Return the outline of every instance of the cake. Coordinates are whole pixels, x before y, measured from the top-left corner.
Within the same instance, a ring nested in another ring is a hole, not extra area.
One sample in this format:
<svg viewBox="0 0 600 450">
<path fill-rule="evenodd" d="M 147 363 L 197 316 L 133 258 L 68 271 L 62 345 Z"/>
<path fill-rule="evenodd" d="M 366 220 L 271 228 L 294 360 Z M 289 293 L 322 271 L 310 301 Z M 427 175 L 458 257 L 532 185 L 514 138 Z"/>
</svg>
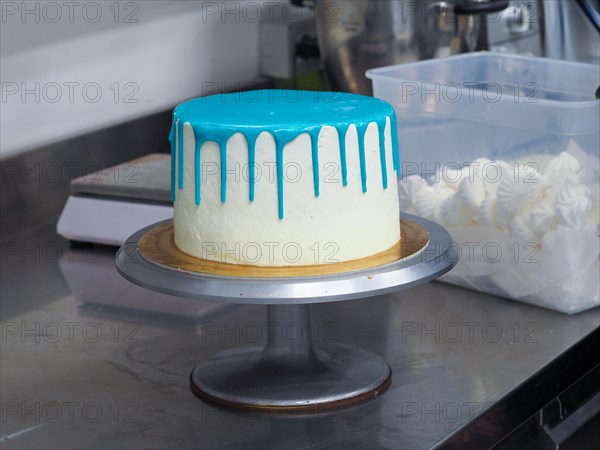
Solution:
<svg viewBox="0 0 600 450">
<path fill-rule="evenodd" d="M 347 93 L 280 90 L 253 91 L 213 95 L 184 102 L 175 108 L 169 140 L 171 144 L 171 187 L 174 206 L 174 240 L 178 249 L 198 258 L 226 263 L 265 266 L 299 266 L 328 264 L 370 257 L 398 245 L 400 234 L 397 176 L 399 169 L 395 112 L 386 102 L 371 97 Z"/>
</svg>

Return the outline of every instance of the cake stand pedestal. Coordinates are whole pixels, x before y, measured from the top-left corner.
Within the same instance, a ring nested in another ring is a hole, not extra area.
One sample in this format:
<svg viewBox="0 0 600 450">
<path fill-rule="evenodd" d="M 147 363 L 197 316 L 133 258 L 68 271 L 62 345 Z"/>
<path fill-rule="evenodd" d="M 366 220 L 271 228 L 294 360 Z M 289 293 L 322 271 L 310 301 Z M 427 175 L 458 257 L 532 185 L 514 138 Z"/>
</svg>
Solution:
<svg viewBox="0 0 600 450">
<path fill-rule="evenodd" d="M 152 252 L 144 253 L 142 243 L 145 236 L 169 225 L 168 221 L 149 226 L 132 235 L 118 252 L 116 258 L 117 269 L 125 278 L 146 288 L 172 295 L 220 302 L 268 305 L 268 339 L 265 347 L 241 346 L 218 353 L 201 362 L 190 374 L 191 391 L 199 397 L 230 406 L 252 409 L 273 409 L 286 411 L 317 410 L 349 404 L 376 396 L 391 384 L 391 370 L 386 361 L 368 350 L 340 343 L 318 346 L 314 344 L 311 331 L 310 303 L 341 301 L 378 295 L 414 286 L 431 280 L 450 270 L 458 260 L 452 256 L 451 237 L 442 227 L 428 220 L 404 214 L 401 228 L 417 230 L 421 237 L 419 242 L 403 242 L 411 251 L 402 253 L 403 258 L 380 266 L 326 275 L 291 277 L 265 277 L 227 276 L 187 271 L 164 263 L 161 258 L 148 257 Z"/>
</svg>

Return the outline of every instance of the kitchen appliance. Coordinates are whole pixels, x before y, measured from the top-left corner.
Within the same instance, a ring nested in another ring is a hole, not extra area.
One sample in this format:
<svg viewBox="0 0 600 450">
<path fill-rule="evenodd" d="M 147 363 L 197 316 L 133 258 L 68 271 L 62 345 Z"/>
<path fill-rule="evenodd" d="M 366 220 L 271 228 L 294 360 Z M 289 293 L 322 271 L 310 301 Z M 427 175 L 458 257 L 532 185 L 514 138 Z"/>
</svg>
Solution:
<svg viewBox="0 0 600 450">
<path fill-rule="evenodd" d="M 164 154 L 152 154 L 79 177 L 71 181 L 71 193 L 57 222 L 57 233 L 72 241 L 85 242 L 112 245 L 122 245 L 128 236 L 137 230 L 154 222 L 173 217 L 173 210 L 170 193 L 170 155 Z"/>
<path fill-rule="evenodd" d="M 517 15 L 517 4 L 511 6 L 510 14 L 502 16 L 502 12 L 511 5 L 507 0 L 489 0 L 448 2 L 436 0 L 408 1 L 371 0 L 367 1 L 327 0 L 316 0 L 314 4 L 319 45 L 328 77 L 334 89 L 359 93 L 371 94 L 371 85 L 364 75 L 366 70 L 375 67 L 404 63 L 461 53 L 490 49 L 488 27 L 506 27 L 509 21 L 526 20 Z M 529 23 L 519 23 L 520 27 L 512 26 L 511 34 L 522 34 L 530 31 Z"/>
</svg>

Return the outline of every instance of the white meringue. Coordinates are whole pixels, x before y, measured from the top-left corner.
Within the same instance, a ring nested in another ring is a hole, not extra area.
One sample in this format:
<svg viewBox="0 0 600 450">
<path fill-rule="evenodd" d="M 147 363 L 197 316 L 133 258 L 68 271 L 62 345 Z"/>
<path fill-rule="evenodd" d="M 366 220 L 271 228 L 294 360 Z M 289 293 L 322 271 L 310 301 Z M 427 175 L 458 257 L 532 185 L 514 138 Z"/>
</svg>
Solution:
<svg viewBox="0 0 600 450">
<path fill-rule="evenodd" d="M 464 258 L 444 281 L 466 286 L 571 313 L 598 305 L 598 273 L 600 249 L 600 192 L 598 159 L 582 150 L 572 140 L 567 151 L 553 158 L 546 153 L 531 156 L 511 165 L 505 161 L 480 158 L 461 170 L 448 166 L 429 178 L 427 186 L 417 185 L 403 191 L 404 195 L 413 195 L 409 203 L 419 215 L 430 218 L 447 227 L 458 244 L 470 241 L 491 242 L 500 247 L 508 258 L 503 264 L 491 264 L 480 258 L 473 261 Z M 535 164 L 526 164 L 525 161 L 534 161 L 543 168 L 540 172 Z"/>
<path fill-rule="evenodd" d="M 521 216 L 515 216 L 512 220 L 510 224 L 511 236 L 515 237 L 518 240 L 520 245 L 532 243 L 537 243 L 537 238 L 531 230 L 525 223 L 525 222 Z"/>
<path fill-rule="evenodd" d="M 469 171 L 472 176 L 479 176 L 480 178 L 484 178 L 484 172 L 487 172 L 489 166 L 495 163 L 491 160 L 486 158 L 477 158 L 472 164 L 467 167 L 469 167 Z"/>
<path fill-rule="evenodd" d="M 440 221 L 445 225 L 450 227 L 465 226 L 472 223 L 472 214 L 460 200 L 457 194 L 453 194 L 445 200 L 443 202 L 440 206 L 439 217 L 440 215 Z"/>
<path fill-rule="evenodd" d="M 541 235 L 556 226 L 556 221 L 555 208 L 553 202 L 549 199 L 544 199 L 533 206 L 528 215 L 528 219 L 527 224 L 534 233 Z"/>
<path fill-rule="evenodd" d="M 495 227 L 497 223 L 496 222 L 496 199 L 492 197 L 486 197 L 482 202 L 479 209 L 476 219 L 477 223 L 481 225 L 485 225 Z"/>
<path fill-rule="evenodd" d="M 426 181 L 415 175 L 407 177 L 399 186 L 400 204 L 404 211 L 411 212 L 440 222 L 450 227 L 481 225 L 499 228 L 518 238 L 539 239 L 555 228 L 558 223 L 583 232 L 594 234 L 598 233 L 600 218 L 600 184 L 594 183 L 591 190 L 573 180 L 590 182 L 598 179 L 598 172 L 592 168 L 586 167 L 582 168 L 577 159 L 566 151 L 546 163 L 546 171 L 549 175 L 544 176 L 537 171 L 536 163 L 510 165 L 503 160 L 494 161 L 484 158 L 477 159 L 472 164 L 461 169 L 447 165 Z M 539 155 L 533 159 L 542 161 L 548 155 Z"/>
<path fill-rule="evenodd" d="M 458 190 L 458 186 L 463 176 L 463 170 L 455 167 L 451 165 L 444 165 L 438 170 L 434 176 L 434 184 L 442 184 L 454 190 Z"/>
<path fill-rule="evenodd" d="M 502 178 L 509 175 L 511 171 L 509 164 L 501 160 L 491 161 L 482 167 L 482 177 L 486 185 L 486 193 L 492 196 L 496 196 L 499 184 Z"/>
<path fill-rule="evenodd" d="M 442 189 L 437 189 L 427 185 L 425 189 L 420 190 L 416 197 L 415 205 L 416 213 L 422 217 L 435 220 L 435 211 L 448 196 L 444 193 Z"/>
<path fill-rule="evenodd" d="M 577 230 L 582 230 L 586 225 L 588 221 L 588 216 L 592 210 L 593 205 L 592 198 L 592 191 L 586 186 L 580 184 L 576 184 L 571 181 L 567 181 L 557 198 L 556 209 L 557 220 L 561 224 Z"/>
<path fill-rule="evenodd" d="M 515 215 L 511 214 L 504 209 L 498 207 L 498 203 L 496 200 L 496 226 L 502 229 L 508 230 L 510 226 L 510 223 Z"/>
<path fill-rule="evenodd" d="M 532 207 L 535 202 L 541 198 L 541 194 L 547 186 L 546 182 L 540 174 L 530 168 L 517 166 L 514 170 L 510 170 L 509 173 L 503 175 L 498 186 L 497 197 L 497 215 L 511 219 L 516 215 Z"/>
<path fill-rule="evenodd" d="M 561 173 L 566 170 L 572 172 L 576 174 L 581 168 L 579 161 L 573 156 L 569 152 L 563 151 L 556 157 L 551 160 L 548 164 L 545 169 L 545 173 L 549 175 L 556 173 Z"/>
<path fill-rule="evenodd" d="M 472 181 L 468 178 L 463 178 L 459 184 L 457 194 L 462 203 L 468 208 L 474 211 L 478 210 L 482 202 L 486 196 L 485 184 L 482 178 L 478 176 L 473 176 Z"/>
</svg>

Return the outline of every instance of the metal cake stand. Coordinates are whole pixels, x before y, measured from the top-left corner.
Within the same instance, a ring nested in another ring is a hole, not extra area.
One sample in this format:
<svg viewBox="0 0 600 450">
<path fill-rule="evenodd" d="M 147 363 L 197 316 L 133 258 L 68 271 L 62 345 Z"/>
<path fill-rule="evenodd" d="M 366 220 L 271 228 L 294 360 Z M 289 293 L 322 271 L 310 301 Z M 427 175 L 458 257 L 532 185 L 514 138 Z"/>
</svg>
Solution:
<svg viewBox="0 0 600 450">
<path fill-rule="evenodd" d="M 384 391 L 391 384 L 391 370 L 386 361 L 368 350 L 340 343 L 315 346 L 311 334 L 310 304 L 324 302 L 342 301 L 379 295 L 425 283 L 449 271 L 457 263 L 457 257 L 453 257 L 451 236 L 441 226 L 420 217 L 403 214 L 403 219 L 408 219 L 428 231 L 429 239 L 421 249 L 408 257 L 377 267 L 329 275 L 276 278 L 257 278 L 221 276 L 179 270 L 148 259 L 140 250 L 138 244 L 143 236 L 154 228 L 166 224 L 162 222 L 142 229 L 131 236 L 116 255 L 116 266 L 121 275 L 132 282 L 149 289 L 176 296 L 219 302 L 268 305 L 268 339 L 265 347 L 243 346 L 224 351 L 210 357 L 198 365 L 190 375 L 191 390 L 199 397 L 223 404 L 244 408 L 255 409 L 271 408 L 290 411 L 323 409 L 352 403 L 373 397 Z"/>
</svg>

